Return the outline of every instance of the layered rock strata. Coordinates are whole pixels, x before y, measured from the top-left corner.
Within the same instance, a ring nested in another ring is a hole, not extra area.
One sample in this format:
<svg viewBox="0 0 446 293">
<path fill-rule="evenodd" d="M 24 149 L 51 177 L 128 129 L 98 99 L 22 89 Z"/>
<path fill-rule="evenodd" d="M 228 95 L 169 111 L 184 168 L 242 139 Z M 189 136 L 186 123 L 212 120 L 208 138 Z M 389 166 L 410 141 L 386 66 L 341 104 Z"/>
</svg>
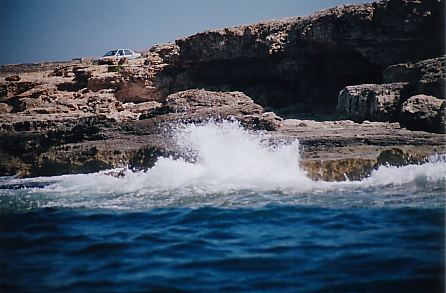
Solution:
<svg viewBox="0 0 446 293">
<path fill-rule="evenodd" d="M 0 176 L 34 176 L 92 172 L 115 167 L 145 169 L 153 166 L 159 156 L 183 156 L 183 150 L 174 143 L 170 130 L 177 123 L 201 122 L 208 120 L 237 120 L 250 129 L 268 131 L 272 138 L 283 140 L 299 139 L 301 143 L 301 165 L 313 179 L 331 180 L 360 179 L 382 164 L 397 165 L 422 162 L 431 155 L 445 153 L 444 120 L 444 84 L 445 78 L 443 48 L 444 1 L 386 0 L 368 4 L 341 6 L 308 16 L 204 32 L 168 44 L 156 45 L 144 54 L 144 58 L 108 65 L 98 65 L 94 62 L 72 62 L 37 65 L 3 66 L 0 70 Z"/>
<path fill-rule="evenodd" d="M 444 56 L 412 63 L 405 63 L 393 65 L 385 69 L 383 73 L 385 84 L 367 84 L 348 86 L 341 91 L 338 98 L 337 113 L 339 119 L 351 119 L 357 122 L 370 121 L 397 121 L 409 129 L 416 130 L 424 130 L 432 132 L 445 133 L 444 119 L 445 111 L 446 60 Z"/>
<path fill-rule="evenodd" d="M 414 62 L 442 55 L 444 7 L 443 1 L 429 0 L 421 1 L 389 0 L 366 4 L 342 6 L 322 11 L 306 17 L 298 17 L 277 21 L 204 32 L 176 41 L 175 46 L 170 46 L 171 52 L 165 52 L 167 66 L 161 76 L 169 80 L 163 84 L 169 93 L 192 88 L 206 88 L 216 90 L 234 90 L 243 91 L 261 105 L 274 108 L 281 114 L 295 115 L 301 113 L 309 112 L 314 114 L 323 113 L 335 114 L 338 94 L 345 86 L 367 83 L 383 83 L 383 70 L 389 66 L 404 62 Z M 293 110 L 290 114 L 287 110 L 290 106 Z"/>
</svg>

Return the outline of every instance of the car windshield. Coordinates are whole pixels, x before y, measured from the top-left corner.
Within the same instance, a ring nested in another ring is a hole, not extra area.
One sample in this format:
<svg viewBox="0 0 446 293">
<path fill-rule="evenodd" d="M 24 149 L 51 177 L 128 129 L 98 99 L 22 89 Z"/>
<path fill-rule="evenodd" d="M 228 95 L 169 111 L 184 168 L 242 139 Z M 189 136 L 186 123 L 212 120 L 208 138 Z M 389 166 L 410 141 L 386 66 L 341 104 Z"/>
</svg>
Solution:
<svg viewBox="0 0 446 293">
<path fill-rule="evenodd" d="M 113 56 L 116 55 L 117 50 L 113 50 L 108 52 L 103 56 L 105 57 L 109 56 Z"/>
</svg>

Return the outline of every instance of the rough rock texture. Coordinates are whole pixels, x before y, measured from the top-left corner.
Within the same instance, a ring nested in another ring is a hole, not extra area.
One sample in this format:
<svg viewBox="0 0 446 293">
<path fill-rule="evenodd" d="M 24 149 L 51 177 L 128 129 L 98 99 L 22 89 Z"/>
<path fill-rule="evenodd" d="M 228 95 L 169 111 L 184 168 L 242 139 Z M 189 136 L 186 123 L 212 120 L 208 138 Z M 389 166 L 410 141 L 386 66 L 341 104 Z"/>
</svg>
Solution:
<svg viewBox="0 0 446 293">
<path fill-rule="evenodd" d="M 413 88 L 412 91 L 416 93 L 421 93 L 434 96 L 442 99 L 446 99 L 445 91 L 446 79 L 446 56 L 441 56 L 441 57 L 424 60 L 414 63 L 403 63 L 390 66 L 383 71 L 384 82 L 388 83 L 399 82 L 410 82 Z"/>
<path fill-rule="evenodd" d="M 282 127 L 278 130 L 278 135 L 288 138 L 298 138 L 302 146 L 302 160 L 301 165 L 307 172 L 310 177 L 315 179 L 343 181 L 347 179 L 352 180 L 359 180 L 369 175 L 371 171 L 382 165 L 391 165 L 398 166 L 424 162 L 430 155 L 446 153 L 445 135 L 439 134 L 434 134 L 418 131 L 410 131 L 400 127 L 399 123 L 366 122 L 359 124 L 349 120 L 341 121 L 320 121 L 288 119 L 282 122 Z"/>
<path fill-rule="evenodd" d="M 142 115 L 140 119 L 152 118 L 163 113 L 163 116 L 158 118 L 170 121 L 193 122 L 202 122 L 211 119 L 215 121 L 222 120 L 238 120 L 248 127 L 256 129 L 275 130 L 280 126 L 281 118 L 272 113 L 264 113 L 263 108 L 259 105 L 254 103 L 251 98 L 240 92 L 214 92 L 203 90 L 186 90 L 188 91 L 179 92 L 168 96 L 163 106 L 147 113 Z"/>
<path fill-rule="evenodd" d="M 417 95 L 408 99 L 403 105 L 400 120 L 403 125 L 412 130 L 424 130 L 432 132 L 445 133 L 445 126 L 446 116 L 445 108 L 446 100 L 436 98 L 432 96 L 422 95 Z"/>
<path fill-rule="evenodd" d="M 395 121 L 399 111 L 400 98 L 403 94 L 405 87 L 407 87 L 407 83 L 392 83 L 388 84 L 366 84 L 355 86 L 349 86 L 341 91 L 338 98 L 337 112 L 339 119 L 350 119 L 356 122 L 363 122 L 364 120 L 375 121 Z"/>
<path fill-rule="evenodd" d="M 382 83 L 382 69 L 392 64 L 436 57 L 442 54 L 443 28 L 442 24 L 443 2 L 434 0 L 417 1 L 413 0 L 389 0 L 368 4 L 341 6 L 316 13 L 307 17 L 300 17 L 271 22 L 204 32 L 176 41 L 177 48 L 171 50 L 179 53 L 169 55 L 168 66 L 162 73 L 164 77 L 171 79 L 165 85 L 169 93 L 191 88 L 201 88 L 243 91 L 261 105 L 276 108 L 283 108 L 292 105 L 301 112 L 324 113 L 334 113 L 336 108 L 337 95 L 345 86 L 364 83 Z"/>
<path fill-rule="evenodd" d="M 436 106 L 431 103 L 436 97 L 445 100 L 445 91 L 446 77 L 445 56 L 413 63 L 404 63 L 391 66 L 385 69 L 383 73 L 385 84 L 374 85 L 366 84 L 345 87 L 340 93 L 338 99 L 337 114 L 339 119 L 351 119 L 358 122 L 366 120 L 375 121 L 399 121 L 403 125 L 407 125 L 409 129 L 424 130 L 434 132 L 443 132 L 444 127 L 441 124 L 445 122 L 440 113 L 440 106 Z M 412 96 L 420 94 L 425 95 L 436 95 L 432 98 L 415 99 L 407 104 L 411 105 L 411 110 L 402 108 L 408 103 L 407 99 Z M 426 102 L 428 103 L 424 108 L 420 103 Z M 414 100 L 417 105 L 415 110 L 413 104 Z M 413 112 L 417 112 L 416 116 Z M 426 117 L 422 119 L 419 117 Z"/>
<path fill-rule="evenodd" d="M 92 172 L 118 166 L 143 169 L 153 166 L 159 156 L 182 156 L 184 151 L 175 144 L 170 131 L 176 123 L 200 122 L 209 119 L 236 119 L 251 129 L 269 130 L 274 140 L 300 139 L 302 147 L 302 166 L 312 178 L 328 180 L 358 179 L 366 176 L 379 165 L 416 163 L 435 153 L 446 153 L 444 134 L 407 130 L 416 129 L 440 132 L 438 118 L 445 106 L 435 98 L 444 98 L 443 13 L 444 0 L 385 0 L 376 3 L 342 6 L 308 16 L 204 32 L 171 43 L 154 46 L 139 59 L 108 65 L 99 65 L 94 62 L 64 62 L 1 66 L 0 71 L 0 175 L 34 176 Z M 313 121 L 324 119 L 336 119 L 336 107 L 341 117 L 358 121 Z M 370 122 L 366 120 L 401 121 L 408 129 L 402 128 L 398 123 Z M 280 119 L 276 114 L 292 117 L 306 117 L 313 120 Z M 436 97 L 412 97 L 419 94 L 428 94 Z M 345 88 L 338 100 L 338 93 Z"/>
</svg>

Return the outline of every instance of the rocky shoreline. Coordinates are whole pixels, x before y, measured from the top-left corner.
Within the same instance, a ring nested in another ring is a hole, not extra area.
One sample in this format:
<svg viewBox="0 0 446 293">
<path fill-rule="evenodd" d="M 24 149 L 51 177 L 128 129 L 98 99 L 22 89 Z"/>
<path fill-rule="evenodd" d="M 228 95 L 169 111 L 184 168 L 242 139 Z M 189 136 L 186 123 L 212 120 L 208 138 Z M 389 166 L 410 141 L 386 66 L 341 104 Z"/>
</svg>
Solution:
<svg viewBox="0 0 446 293">
<path fill-rule="evenodd" d="M 368 4 L 340 6 L 308 16 L 204 32 L 168 44 L 156 45 L 141 58 L 120 64 L 98 65 L 91 61 L 60 62 L 28 65 L 9 65 L 0 67 L 0 176 L 46 176 L 75 173 L 84 173 L 125 166 L 135 169 L 151 168 L 159 156 L 181 156 L 181 151 L 173 142 L 168 130 L 176 123 L 202 122 L 211 119 L 217 120 L 234 119 L 252 130 L 263 130 L 280 139 L 299 139 L 301 146 L 302 166 L 312 178 L 327 180 L 353 180 L 365 177 L 377 166 L 386 164 L 399 165 L 424 162 L 430 155 L 445 154 L 445 100 L 444 1 L 387 0 Z"/>
</svg>

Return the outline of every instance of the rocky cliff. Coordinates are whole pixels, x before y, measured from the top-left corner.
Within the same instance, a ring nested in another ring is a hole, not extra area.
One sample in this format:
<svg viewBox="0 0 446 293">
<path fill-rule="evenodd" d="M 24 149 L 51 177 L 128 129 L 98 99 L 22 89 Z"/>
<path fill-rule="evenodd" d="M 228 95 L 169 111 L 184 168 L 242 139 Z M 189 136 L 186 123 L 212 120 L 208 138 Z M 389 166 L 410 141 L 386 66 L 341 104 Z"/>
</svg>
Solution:
<svg viewBox="0 0 446 293">
<path fill-rule="evenodd" d="M 169 130 L 175 122 L 199 122 L 208 120 L 237 119 L 248 128 L 267 130 L 275 137 L 282 139 L 299 139 L 302 143 L 303 166 L 313 178 L 331 180 L 363 178 L 376 166 L 387 163 L 398 164 L 420 162 L 430 155 L 445 152 L 444 123 L 445 96 L 444 31 L 444 0 L 386 0 L 368 4 L 341 6 L 307 16 L 204 32 L 168 44 L 156 45 L 140 59 L 108 65 L 97 65 L 92 61 L 3 66 L 0 70 L 0 175 L 38 176 L 96 171 L 119 166 L 129 166 L 136 169 L 151 167 L 160 155 L 180 156 L 182 151 L 171 141 Z"/>
<path fill-rule="evenodd" d="M 389 0 L 368 4 L 341 6 L 316 13 L 306 17 L 299 17 L 277 21 L 204 32 L 177 41 L 172 45 L 170 54 L 164 54 L 166 61 L 169 65 L 162 74 L 170 79 L 164 86 L 170 92 L 196 87 L 217 90 L 239 90 L 245 92 L 261 105 L 278 109 L 283 115 L 310 112 L 335 114 L 338 94 L 345 86 L 367 83 L 383 83 L 383 70 L 392 65 L 405 62 L 413 62 L 440 56 L 444 53 L 443 43 L 444 39 L 444 2 L 435 0 L 414 1 L 400 0 Z"/>
</svg>

